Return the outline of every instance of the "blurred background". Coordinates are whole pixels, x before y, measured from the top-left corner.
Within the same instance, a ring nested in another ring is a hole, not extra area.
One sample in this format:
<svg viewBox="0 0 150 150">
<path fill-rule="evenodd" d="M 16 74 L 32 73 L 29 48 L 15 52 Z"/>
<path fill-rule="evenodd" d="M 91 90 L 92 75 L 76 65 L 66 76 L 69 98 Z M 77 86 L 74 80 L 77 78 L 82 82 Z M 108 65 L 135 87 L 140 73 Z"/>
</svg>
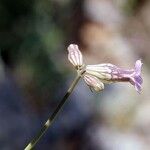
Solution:
<svg viewBox="0 0 150 150">
<path fill-rule="evenodd" d="M 67 59 L 67 46 L 72 43 L 78 44 L 84 56 L 84 62 L 88 64 L 105 63 L 112 63 L 118 66 L 126 68 L 133 68 L 136 60 L 140 58 L 144 64 L 142 69 L 142 75 L 144 80 L 142 93 L 138 94 L 130 84 L 119 83 L 105 86 L 105 90 L 99 93 L 92 93 L 82 79 L 77 86 L 52 126 L 37 145 L 35 149 L 40 150 L 105 150 L 150 150 L 150 82 L 149 78 L 150 70 L 150 1 L 148 0 L 42 0 L 32 0 L 28 1 L 24 0 L 0 0 L 0 150 L 18 150 L 23 149 L 28 142 L 33 138 L 42 125 L 47 119 L 61 99 L 75 76 L 76 72 Z"/>
</svg>

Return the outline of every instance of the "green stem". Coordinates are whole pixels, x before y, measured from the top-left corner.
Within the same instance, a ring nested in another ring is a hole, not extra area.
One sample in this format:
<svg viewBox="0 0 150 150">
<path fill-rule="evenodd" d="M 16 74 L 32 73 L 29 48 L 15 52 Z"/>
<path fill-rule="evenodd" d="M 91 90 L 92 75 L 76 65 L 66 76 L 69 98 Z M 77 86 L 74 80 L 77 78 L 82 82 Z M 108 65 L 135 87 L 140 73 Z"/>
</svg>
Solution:
<svg viewBox="0 0 150 150">
<path fill-rule="evenodd" d="M 70 86 L 64 97 L 62 99 L 52 114 L 45 123 L 39 132 L 33 140 L 26 146 L 24 150 L 31 150 L 37 143 L 47 130 L 49 128 L 56 117 L 57 115 L 60 111 L 62 107 L 66 101 L 68 97 L 69 97 L 73 90 L 76 85 L 80 79 L 81 78 L 81 74 L 84 72 L 78 72 L 78 74 Z"/>
</svg>

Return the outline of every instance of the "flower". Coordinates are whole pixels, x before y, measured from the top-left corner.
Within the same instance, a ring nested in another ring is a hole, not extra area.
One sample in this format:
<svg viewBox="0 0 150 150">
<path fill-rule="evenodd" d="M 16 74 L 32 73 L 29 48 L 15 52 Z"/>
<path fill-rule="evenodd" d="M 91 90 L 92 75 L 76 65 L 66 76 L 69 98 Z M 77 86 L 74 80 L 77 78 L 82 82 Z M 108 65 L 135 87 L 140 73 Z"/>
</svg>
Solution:
<svg viewBox="0 0 150 150">
<path fill-rule="evenodd" d="M 135 87 L 136 91 L 140 93 L 141 89 L 142 89 L 141 86 L 143 82 L 141 75 L 142 62 L 139 60 L 136 61 L 134 69 L 123 69 L 116 66 L 112 64 L 108 63 L 92 65 L 86 65 L 84 69 L 83 66 L 84 66 L 83 61 L 82 54 L 79 49 L 77 45 L 73 44 L 70 44 L 68 48 L 68 58 L 69 60 L 74 66 L 77 70 L 77 71 L 85 69 L 84 73 L 82 75 L 83 78 L 86 83 L 89 87 L 94 89 L 96 91 L 100 91 L 104 89 L 104 83 L 107 84 L 105 83 L 123 82 L 130 82 Z"/>
<path fill-rule="evenodd" d="M 91 65 L 87 65 L 86 68 L 86 73 L 87 73 L 96 77 L 104 83 L 122 82 L 129 82 L 133 85 L 134 85 L 137 92 L 140 92 L 141 90 L 141 85 L 143 81 L 141 77 L 141 70 L 142 64 L 141 60 L 137 60 L 135 64 L 135 68 L 133 69 L 123 69 L 111 64 L 103 64 Z"/>
</svg>

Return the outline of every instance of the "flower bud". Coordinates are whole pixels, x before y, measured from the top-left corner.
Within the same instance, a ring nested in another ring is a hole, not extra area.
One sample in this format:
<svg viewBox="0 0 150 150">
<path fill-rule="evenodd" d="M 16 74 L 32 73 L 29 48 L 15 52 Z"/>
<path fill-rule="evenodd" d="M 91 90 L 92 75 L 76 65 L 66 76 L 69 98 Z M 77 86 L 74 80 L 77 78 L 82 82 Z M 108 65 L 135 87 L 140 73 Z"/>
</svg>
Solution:
<svg viewBox="0 0 150 150">
<path fill-rule="evenodd" d="M 68 58 L 71 63 L 78 69 L 81 67 L 82 67 L 83 63 L 82 53 L 80 51 L 78 47 L 78 45 L 72 44 L 70 44 L 68 48 L 68 52 L 69 52 L 68 54 Z"/>
<path fill-rule="evenodd" d="M 104 85 L 97 77 L 87 74 L 84 75 L 84 80 L 90 88 L 92 88 L 96 91 L 98 91 L 96 92 L 100 91 L 104 89 Z"/>
</svg>

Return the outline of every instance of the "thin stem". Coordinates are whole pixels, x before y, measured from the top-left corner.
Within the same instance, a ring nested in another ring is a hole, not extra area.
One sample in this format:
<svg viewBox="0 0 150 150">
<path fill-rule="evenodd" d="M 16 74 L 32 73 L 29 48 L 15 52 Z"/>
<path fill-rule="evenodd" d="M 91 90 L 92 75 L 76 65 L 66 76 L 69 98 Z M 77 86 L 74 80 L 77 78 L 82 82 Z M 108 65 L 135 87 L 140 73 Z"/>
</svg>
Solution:
<svg viewBox="0 0 150 150">
<path fill-rule="evenodd" d="M 62 99 L 52 114 L 45 123 L 39 132 L 33 140 L 26 146 L 24 150 L 31 150 L 37 143 L 47 130 L 49 128 L 56 117 L 57 115 L 60 111 L 62 107 L 66 101 L 68 97 L 69 97 L 73 90 L 76 85 L 80 79 L 81 77 L 81 73 L 82 75 L 83 71 L 79 72 L 78 73 L 78 74 L 70 86 L 64 97 Z"/>
</svg>

